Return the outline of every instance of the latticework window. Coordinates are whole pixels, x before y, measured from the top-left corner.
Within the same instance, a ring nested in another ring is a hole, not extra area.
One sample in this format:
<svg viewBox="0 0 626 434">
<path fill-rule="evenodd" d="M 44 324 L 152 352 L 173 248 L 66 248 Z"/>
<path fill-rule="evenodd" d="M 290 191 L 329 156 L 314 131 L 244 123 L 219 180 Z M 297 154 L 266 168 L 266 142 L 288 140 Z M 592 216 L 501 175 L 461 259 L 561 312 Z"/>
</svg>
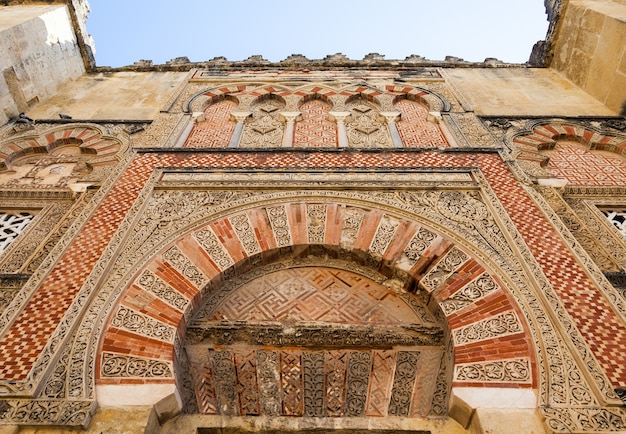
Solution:
<svg viewBox="0 0 626 434">
<path fill-rule="evenodd" d="M 0 252 L 4 251 L 10 244 L 25 228 L 34 218 L 33 214 L 26 212 L 0 212 Z"/>
<path fill-rule="evenodd" d="M 609 210 L 603 209 L 602 212 L 607 218 L 621 233 L 626 238 L 626 210 Z"/>
</svg>

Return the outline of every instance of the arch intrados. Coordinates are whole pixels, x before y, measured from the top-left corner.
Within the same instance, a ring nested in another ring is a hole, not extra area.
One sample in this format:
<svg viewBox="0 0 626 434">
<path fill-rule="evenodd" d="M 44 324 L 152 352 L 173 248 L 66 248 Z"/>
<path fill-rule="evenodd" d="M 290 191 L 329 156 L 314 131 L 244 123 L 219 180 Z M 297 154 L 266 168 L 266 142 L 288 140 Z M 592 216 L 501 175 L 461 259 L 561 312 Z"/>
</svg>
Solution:
<svg viewBox="0 0 626 434">
<path fill-rule="evenodd" d="M 345 104 L 349 104 L 360 100 L 369 102 L 378 106 L 380 105 L 377 101 L 375 97 L 369 94 L 363 93 L 355 93 L 347 98 L 345 101 Z"/>
<path fill-rule="evenodd" d="M 268 267 L 279 264 L 290 264 L 284 268 L 312 267 L 322 266 L 350 271 L 360 274 L 386 286 L 392 287 L 397 291 L 408 295 L 417 296 L 420 292 L 423 297 L 428 297 L 420 287 L 414 276 L 392 267 L 374 266 L 379 260 L 372 256 L 370 252 L 343 254 L 337 250 L 336 246 L 320 244 L 301 244 L 271 249 L 246 258 L 234 264 L 212 279 L 201 291 L 201 297 L 204 301 L 197 303 L 184 313 L 185 318 L 192 318 L 206 301 L 207 292 L 212 294 L 220 287 L 226 285 L 232 280 L 243 279 L 243 284 L 254 279 L 259 276 L 252 276 L 248 274 L 261 267 Z M 428 308 L 435 317 L 440 317 L 444 314 L 438 304 L 432 302 Z"/>
<path fill-rule="evenodd" d="M 210 106 L 226 101 L 228 101 L 234 103 L 237 107 L 239 104 L 239 99 L 234 96 L 230 94 L 222 94 L 208 99 L 205 103 L 202 109 L 202 111 L 206 111 Z"/>
<path fill-rule="evenodd" d="M 250 105 L 252 108 L 258 105 L 271 100 L 272 101 L 276 101 L 283 105 L 285 107 L 286 103 L 285 99 L 275 93 L 267 93 L 257 97 Z"/>
<path fill-rule="evenodd" d="M 319 101 L 329 105 L 332 111 L 333 105 L 333 104 L 327 96 L 317 93 L 313 93 L 305 96 L 298 101 L 297 106 L 299 108 L 303 105 L 309 102 L 314 101 Z"/>
<path fill-rule="evenodd" d="M 430 102 L 423 97 L 423 95 L 414 95 L 405 93 L 400 95 L 395 96 L 392 102 L 393 106 L 394 105 L 403 100 L 411 101 L 419 104 L 423 106 L 428 110 L 432 110 Z"/>
</svg>

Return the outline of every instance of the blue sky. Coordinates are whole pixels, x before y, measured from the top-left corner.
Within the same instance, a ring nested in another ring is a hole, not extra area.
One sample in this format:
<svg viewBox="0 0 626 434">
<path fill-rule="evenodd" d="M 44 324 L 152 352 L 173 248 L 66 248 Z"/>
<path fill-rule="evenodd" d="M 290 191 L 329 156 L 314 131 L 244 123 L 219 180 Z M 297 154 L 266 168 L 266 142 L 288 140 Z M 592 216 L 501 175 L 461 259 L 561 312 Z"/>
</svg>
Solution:
<svg viewBox="0 0 626 434">
<path fill-rule="evenodd" d="M 352 59 L 361 59 L 368 53 L 377 52 L 389 59 L 402 59 L 414 53 L 432 60 L 442 60 L 448 55 L 460 57 L 469 61 L 482 61 L 488 57 L 495 57 L 506 62 L 523 63 L 527 61 L 534 43 L 545 38 L 548 25 L 542 0 L 391 0 L 386 2 L 369 0 L 234 0 L 225 1 L 204 0 L 89 0 L 92 10 L 86 27 L 96 42 L 96 61 L 98 66 L 125 66 L 141 59 L 150 59 L 157 65 L 178 56 L 187 56 L 192 61 L 205 61 L 222 55 L 231 60 L 242 60 L 258 53 L 270 61 L 279 61 L 292 54 L 302 54 L 311 59 L 320 59 L 340 51 Z"/>
</svg>

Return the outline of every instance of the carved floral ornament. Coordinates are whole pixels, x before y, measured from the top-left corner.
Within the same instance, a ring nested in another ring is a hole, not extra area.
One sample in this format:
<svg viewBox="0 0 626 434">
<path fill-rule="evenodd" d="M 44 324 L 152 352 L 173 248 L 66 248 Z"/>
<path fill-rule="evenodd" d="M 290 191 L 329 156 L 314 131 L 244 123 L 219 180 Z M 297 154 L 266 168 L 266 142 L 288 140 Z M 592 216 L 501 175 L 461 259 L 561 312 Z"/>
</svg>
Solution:
<svg viewBox="0 0 626 434">
<path fill-rule="evenodd" d="M 513 150 L 516 160 L 520 166 L 529 177 L 537 182 L 542 183 L 551 178 L 560 178 L 564 176 L 562 172 L 557 170 L 550 171 L 550 157 L 548 153 L 553 151 L 559 142 L 575 143 L 581 150 L 602 151 L 621 157 L 626 157 L 626 135 L 611 133 L 589 125 L 559 120 L 539 120 L 530 122 L 521 130 L 509 132 L 504 139 L 509 148 Z M 567 180 L 563 179 L 561 183 L 553 184 L 561 187 Z M 574 178 L 573 183 L 584 183 L 584 180 L 578 182 Z M 624 164 L 626 168 L 626 158 Z"/>
<path fill-rule="evenodd" d="M 0 187 L 14 189 L 26 189 L 30 188 L 45 189 L 66 188 L 79 189 L 84 188 L 80 181 L 91 183 L 101 181 L 106 168 L 115 164 L 120 160 L 121 151 L 125 148 L 122 141 L 105 135 L 104 130 L 94 125 L 76 124 L 78 125 L 67 125 L 45 131 L 37 135 L 24 135 L 0 143 Z"/>
<path fill-rule="evenodd" d="M 484 365 L 455 363 L 455 382 L 500 383 L 504 377 L 526 382 L 529 375 L 539 375 L 539 406 L 548 418 L 546 423 L 558 432 L 603 430 L 599 418 L 611 417 L 618 418 L 608 426 L 614 427 L 626 420 L 626 415 L 619 411 L 609 414 L 608 410 L 598 407 L 598 399 L 614 400 L 614 393 L 555 296 L 523 245 L 517 244 L 526 262 L 534 271 L 531 277 L 518 275 L 519 259 L 512 254 L 499 230 L 514 231 L 511 225 L 505 222 L 506 229 L 495 228 L 491 208 L 479 194 L 468 192 L 369 192 L 307 192 L 306 197 L 320 196 L 301 209 L 304 226 L 294 235 L 286 204 L 296 192 L 274 192 L 261 190 L 252 196 L 243 192 L 213 193 L 161 191 L 151 210 L 170 208 L 157 205 L 161 201 L 170 202 L 180 195 L 184 196 L 185 209 L 178 212 L 176 218 L 165 225 L 150 229 L 162 219 L 155 217 L 145 222 L 148 226 L 136 233 L 144 234 L 146 243 L 159 250 L 178 245 L 188 247 L 169 252 L 173 265 L 181 275 L 189 276 L 191 286 L 199 289 L 207 279 L 200 263 L 186 261 L 184 250 L 189 248 L 188 241 L 175 242 L 177 228 L 188 228 L 204 220 L 203 229 L 198 226 L 191 236 L 224 272 L 224 279 L 237 278 L 226 271 L 236 269 L 228 247 L 221 244 L 215 232 L 219 226 L 207 225 L 208 220 L 202 218 L 214 214 L 229 215 L 234 237 L 239 239 L 245 251 L 252 255 L 248 266 L 258 267 L 258 244 L 251 228 L 260 217 L 244 203 L 273 203 L 264 210 L 278 247 L 284 252 L 302 236 L 315 240 L 326 236 L 317 221 L 332 214 L 319 206 L 338 194 L 350 205 L 345 211 L 341 233 L 350 239 L 356 239 L 366 215 L 356 203 L 361 202 L 390 211 L 420 215 L 444 233 L 458 236 L 476 243 L 474 249 L 464 244 L 462 249 L 452 249 L 419 281 L 423 288 L 431 288 L 433 294 L 446 293 L 437 289 L 441 283 L 454 278 L 467 259 L 464 253 L 468 248 L 482 260 L 504 271 L 499 280 L 520 304 L 521 313 L 498 315 L 467 328 L 462 328 L 453 333 L 454 342 L 483 342 L 492 331 L 504 335 L 519 333 L 522 314 L 534 345 L 546 346 L 547 350 L 535 365 L 524 358 L 511 358 Z M 494 295 L 494 285 L 488 276 L 479 276 L 471 284 L 445 301 L 442 308 L 446 315 L 461 312 L 477 300 Z M 393 212 L 380 221 L 370 247 L 373 264 L 378 264 L 380 252 L 399 248 L 393 240 L 402 224 Z M 409 242 L 410 248 L 405 260 L 411 265 L 420 260 L 420 253 L 433 242 L 432 232 L 423 227 Z M 153 293 L 169 293 L 175 290 L 162 278 L 140 274 L 136 286 L 149 285 Z M 203 356 L 210 364 L 219 363 L 220 369 L 229 366 L 228 372 L 236 371 L 234 365 L 224 364 L 226 360 L 233 360 L 236 354 L 226 352 L 212 355 L 205 351 Z M 551 309 L 574 340 L 571 344 L 550 325 Z M 583 374 L 578 367 L 572 352 L 582 355 L 591 373 Z M 267 368 L 267 358 L 277 354 L 257 353 L 256 360 L 264 373 Z M 193 391 L 194 387 L 189 378 L 180 381 L 183 390 Z M 167 298 L 172 306 L 185 300 L 170 294 Z M 588 416 L 599 420 L 585 428 L 580 428 Z M 538 278 L 541 291 L 529 287 L 528 283 Z M 206 287 L 207 294 L 223 284 L 218 278 L 215 285 Z M 144 321 L 146 330 L 154 330 L 154 323 Z M 537 294 L 546 292 L 547 301 L 540 301 Z M 180 356 L 182 348 L 174 343 L 174 351 Z M 285 359 L 296 363 L 293 354 L 286 354 Z M 142 366 L 152 366 L 150 360 L 141 360 Z M 552 406 L 563 407 L 557 412 L 549 410 Z M 137 259 L 146 257 L 140 252 Z M 348 241 L 347 248 L 355 248 Z"/>
<path fill-rule="evenodd" d="M 459 270 L 476 261 L 460 249 L 454 247 L 427 227 L 411 223 L 391 209 L 406 208 L 402 215 L 412 211 L 424 213 L 434 219 L 450 220 L 470 231 L 478 229 L 493 234 L 493 221 L 479 195 L 474 192 L 404 192 L 400 194 L 377 192 L 373 198 L 369 193 L 307 192 L 305 196 L 318 198 L 299 202 L 292 197 L 303 192 L 276 192 L 261 190 L 252 195 L 242 191 L 222 192 L 158 191 L 144 212 L 146 228 L 138 228 L 137 236 L 150 235 L 144 242 L 156 248 L 155 242 L 164 246 L 154 258 L 188 281 L 194 292 L 202 291 L 207 302 L 219 304 L 229 292 L 220 291 L 237 282 L 236 270 L 253 273 L 252 277 L 290 267 L 288 253 L 295 245 L 310 244 L 311 256 L 315 257 L 315 246 L 323 251 L 329 237 L 337 237 L 335 249 L 347 251 L 366 249 L 361 265 L 349 260 L 335 266 L 370 276 L 389 252 L 395 250 L 398 254 L 396 272 L 381 278 L 401 287 L 400 278 L 419 262 L 423 264 L 428 250 L 437 245 L 446 252 L 423 271 L 419 281 L 421 293 L 443 298 L 441 315 L 463 315 L 477 301 L 503 293 L 501 280 L 478 272 L 464 290 L 453 296 L 446 295 L 443 286 L 457 278 Z M 350 376 L 350 367 L 360 357 L 367 357 L 367 364 L 377 363 L 401 368 L 408 378 L 387 384 L 396 392 L 382 408 L 386 414 L 406 415 L 409 409 L 397 403 L 406 401 L 396 394 L 407 394 L 399 383 L 413 382 L 418 374 L 413 369 L 433 356 L 429 352 L 403 354 L 363 353 L 355 350 L 344 357 L 331 351 L 320 359 L 320 363 L 335 364 L 337 356 L 346 363 L 344 375 Z M 501 370 L 496 374 L 492 372 L 492 365 L 482 367 L 482 362 L 466 363 L 456 374 L 456 380 L 464 384 L 499 382 L 511 382 L 531 387 L 533 375 L 531 354 L 526 346 L 525 357 L 492 361 Z M 103 347 L 100 378 L 110 380 L 132 377 L 153 378 L 158 365 L 161 378 L 175 375 L 173 359 L 147 358 L 131 353 L 123 361 L 116 349 Z M 179 356 L 182 350 L 174 341 L 175 327 L 166 326 L 149 315 L 139 313 L 132 300 L 122 295 L 110 321 L 115 328 L 171 344 Z M 146 300 L 156 297 L 189 319 L 192 294 L 182 294 L 153 266 L 148 263 L 132 274 L 138 277 L 130 284 L 146 293 Z M 524 317 L 511 311 L 508 315 L 494 316 L 454 332 L 454 342 L 461 346 L 481 341 L 486 346 L 497 335 L 525 335 Z M 235 352 L 210 353 L 206 351 L 190 357 L 208 364 L 204 369 L 229 367 L 228 372 L 238 372 L 234 364 L 238 357 L 251 358 L 259 366 L 265 366 L 265 357 L 283 357 L 307 375 L 308 357 L 317 357 L 315 352 L 298 354 L 257 352 L 252 355 Z M 263 265 L 259 262 L 268 246 L 261 246 L 255 234 L 261 221 L 266 221 L 264 230 L 283 254 L 282 262 Z M 368 246 L 358 246 L 361 227 L 375 215 L 369 209 L 375 202 L 383 215 Z M 248 258 L 243 262 L 233 255 L 232 248 L 220 241 L 220 228 L 232 227 L 232 235 Z M 189 249 L 193 244 L 221 270 L 220 276 L 211 278 L 208 265 L 189 255 Z M 371 336 L 363 331 L 345 329 L 346 336 L 330 335 L 353 343 Z M 436 406 L 437 412 L 446 411 L 446 384 L 442 379 L 435 382 L 444 389 L 435 394 L 445 400 Z M 266 331 L 250 329 L 260 344 L 268 344 Z M 181 233 L 163 244 L 178 228 L 196 226 L 187 236 Z M 293 215 L 297 208 L 302 216 L 302 227 L 295 229 Z M 349 412 L 375 411 L 353 405 Z M 292 265 L 313 266 L 295 257 Z M 302 330 L 318 337 L 325 334 L 314 330 Z M 216 213 L 223 216 L 214 221 L 209 216 Z M 409 230 L 415 234 L 400 242 Z M 253 206 L 256 201 L 272 205 Z M 180 207 L 165 206 L 172 203 L 180 203 Z M 166 222 L 158 214 L 166 212 Z M 361 380 L 367 388 L 367 377 Z M 442 376 L 452 368 L 449 364 Z"/>
<path fill-rule="evenodd" d="M 381 254 L 398 248 L 396 236 L 406 230 L 404 218 L 424 223 L 407 242 L 406 265 L 415 265 L 428 247 L 439 238 L 437 232 L 458 239 L 459 248 L 450 248 L 444 258 L 435 262 L 421 281 L 436 298 L 440 283 L 457 277 L 470 252 L 497 270 L 492 277 L 480 274 L 452 297 L 440 291 L 446 302 L 445 315 L 459 313 L 476 301 L 506 290 L 519 303 L 521 311 L 516 314 L 497 315 L 470 328 L 461 328 L 454 336 L 455 341 L 485 344 L 494 332 L 509 336 L 523 330 L 528 333 L 531 344 L 546 348 L 534 363 L 528 363 L 528 358 L 509 358 L 492 363 L 457 364 L 455 381 L 501 383 L 505 378 L 527 385 L 529 375 L 538 375 L 539 406 L 545 406 L 549 425 L 560 431 L 580 431 L 580 421 L 587 417 L 596 417 L 587 431 L 600 430 L 601 419 L 613 415 L 599 406 L 594 389 L 603 389 L 598 394 L 605 394 L 604 380 L 582 340 L 575 341 L 575 349 L 550 323 L 558 320 L 575 338 L 577 332 L 562 309 L 524 246 L 504 213 L 498 220 L 505 226 L 499 227 L 491 213 L 498 202 L 486 192 L 468 191 L 275 191 L 270 184 L 252 193 L 238 187 L 228 191 L 148 191 L 131 213 L 124 233 L 133 234 L 127 239 L 115 239 L 105 256 L 115 271 L 107 275 L 103 266 L 100 272 L 104 277 L 98 285 L 94 278 L 85 283 L 84 296 L 89 299 L 89 291 L 98 291 L 70 342 L 59 355 L 41 399 L 30 401 L 28 407 L 63 404 L 67 410 L 63 417 L 75 409 L 70 407 L 73 401 L 63 397 L 81 398 L 87 413 L 93 403 L 96 356 L 108 368 L 99 375 L 119 381 L 128 378 L 166 380 L 175 372 L 172 361 L 129 354 L 124 356 L 105 348 L 97 352 L 91 343 L 103 334 L 100 315 L 106 315 L 127 333 L 150 334 L 149 340 L 173 346 L 172 353 L 179 355 L 182 347 L 172 342 L 171 324 L 165 328 L 148 315 L 131 310 L 121 290 L 131 284 L 142 290 L 146 300 L 160 299 L 161 305 L 177 311 L 181 319 L 193 296 L 173 287 L 146 262 L 162 254 L 161 261 L 174 273 L 189 282 L 185 287 L 194 291 L 211 290 L 206 284 L 210 271 L 187 251 L 190 245 L 207 252 L 226 279 L 237 278 L 226 270 L 235 270 L 234 262 L 259 268 L 258 242 L 252 229 L 260 222 L 258 212 L 264 212 L 278 249 L 289 251 L 290 246 L 307 244 L 326 237 L 324 220 L 331 220 L 333 200 L 345 205 L 340 234 L 348 251 L 357 251 L 354 245 L 369 209 L 375 208 L 383 214 L 369 248 L 371 263 L 380 266 Z M 248 260 L 235 262 L 228 247 L 220 243 L 211 222 L 226 218 L 232 227 L 232 239 L 238 239 Z M 407 369 L 428 355 L 404 354 L 395 361 L 407 378 L 413 378 L 414 371 Z M 257 372 L 272 373 L 275 353 L 256 353 Z M 292 230 L 287 203 L 297 203 L 302 216 L 302 225 L 297 233 Z M 19 410 L 27 404 L 13 400 L 6 414 L 6 420 L 28 420 Z M 520 259 L 511 252 L 510 242 L 515 243 L 531 271 L 527 276 L 519 267 Z M 318 373 L 320 359 L 307 353 L 301 365 Z M 357 353 L 347 361 L 357 368 L 367 362 L 365 354 Z M 592 375 L 583 375 L 576 362 L 579 355 L 592 368 Z M 226 361 L 233 354 L 226 352 L 208 356 L 211 363 Z M 385 354 L 372 354 L 369 363 L 386 363 Z M 536 280 L 540 288 L 548 294 L 548 302 L 537 299 Z M 285 366 L 297 363 L 294 355 L 289 353 L 284 356 Z M 334 366 L 341 365 L 341 359 L 330 354 L 326 360 Z M 618 409 L 613 416 L 620 419 L 608 426 L 613 427 L 625 419 Z M 225 374 L 232 371 L 233 365 L 219 363 Z M 404 409 L 394 404 L 391 412 L 402 416 Z M 28 419 L 33 423 L 46 423 L 49 413 L 40 420 Z M 189 379 L 183 390 L 194 390 Z M 564 428 L 556 425 L 565 417 Z M 436 392 L 436 396 L 445 396 L 445 390 Z M 111 306 L 111 300 L 118 300 L 120 304 Z M 214 284 L 221 287 L 219 277 Z M 393 402 L 401 402 L 399 394 Z M 447 383 L 438 381 L 436 387 Z M 153 274 L 140 272 L 149 269 Z"/>
</svg>

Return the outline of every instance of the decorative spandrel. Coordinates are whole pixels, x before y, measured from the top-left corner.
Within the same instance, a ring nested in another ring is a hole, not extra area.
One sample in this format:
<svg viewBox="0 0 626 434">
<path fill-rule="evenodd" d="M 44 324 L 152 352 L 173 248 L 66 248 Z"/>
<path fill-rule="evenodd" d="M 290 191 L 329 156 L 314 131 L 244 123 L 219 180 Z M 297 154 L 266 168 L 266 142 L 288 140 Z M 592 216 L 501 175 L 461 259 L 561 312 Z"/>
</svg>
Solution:
<svg viewBox="0 0 626 434">
<path fill-rule="evenodd" d="M 394 147 L 386 124 L 378 119 L 379 114 L 377 109 L 373 104 L 366 100 L 359 98 L 347 104 L 347 107 L 351 115 L 346 125 L 349 147 L 372 148 L 383 148 Z"/>
<path fill-rule="evenodd" d="M 284 130 L 284 126 L 279 117 L 280 112 L 284 109 L 285 105 L 283 101 L 273 98 L 264 98 L 252 107 L 252 119 L 246 123 L 240 143 L 238 147 L 245 148 L 262 148 L 281 147 Z"/>
</svg>

